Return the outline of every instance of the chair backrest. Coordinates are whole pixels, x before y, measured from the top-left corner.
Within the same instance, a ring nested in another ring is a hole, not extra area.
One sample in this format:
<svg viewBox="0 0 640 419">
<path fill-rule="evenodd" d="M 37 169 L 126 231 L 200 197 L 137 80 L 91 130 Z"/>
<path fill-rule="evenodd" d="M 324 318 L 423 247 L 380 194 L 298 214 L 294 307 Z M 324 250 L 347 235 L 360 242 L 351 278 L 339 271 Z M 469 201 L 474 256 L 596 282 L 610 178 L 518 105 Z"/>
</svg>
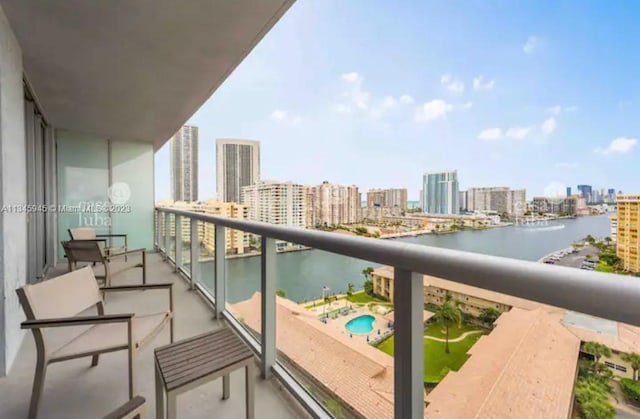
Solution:
<svg viewBox="0 0 640 419">
<path fill-rule="evenodd" d="M 99 243 L 95 241 L 79 240 L 62 241 L 62 245 L 68 260 L 71 262 L 104 262 L 105 258 L 105 255 L 103 250 Z"/>
<path fill-rule="evenodd" d="M 60 318 L 71 317 L 102 301 L 102 297 L 92 270 L 89 266 L 33 285 L 27 285 L 16 290 L 26 316 L 28 320 L 52 318 Z"/>
<path fill-rule="evenodd" d="M 96 233 L 94 228 L 88 227 L 79 227 L 77 228 L 72 228 L 68 230 L 71 240 L 91 240 L 96 239 Z"/>
</svg>

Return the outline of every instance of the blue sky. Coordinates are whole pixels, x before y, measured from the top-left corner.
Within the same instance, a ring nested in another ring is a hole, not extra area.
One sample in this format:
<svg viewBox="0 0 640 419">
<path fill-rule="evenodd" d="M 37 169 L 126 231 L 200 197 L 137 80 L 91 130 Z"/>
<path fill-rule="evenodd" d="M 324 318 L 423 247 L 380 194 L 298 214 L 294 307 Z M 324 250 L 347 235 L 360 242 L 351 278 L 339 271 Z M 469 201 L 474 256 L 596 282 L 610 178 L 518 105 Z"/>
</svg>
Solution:
<svg viewBox="0 0 640 419">
<path fill-rule="evenodd" d="M 261 142 L 262 178 L 316 184 L 325 181 L 357 185 L 364 191 L 370 188 L 408 187 L 410 200 L 417 200 L 423 172 L 457 168 L 461 188 L 504 185 L 528 190 L 528 197 L 583 183 L 630 192 L 640 192 L 640 73 L 636 65 L 640 60 L 640 25 L 636 25 L 640 6 L 633 1 L 618 3 L 587 1 L 428 1 L 394 2 L 366 0 L 299 0 L 190 120 L 200 128 L 200 198 L 215 197 L 215 139 L 227 137 L 255 139 Z M 156 153 L 156 199 L 169 198 L 169 150 L 167 144 Z"/>
</svg>

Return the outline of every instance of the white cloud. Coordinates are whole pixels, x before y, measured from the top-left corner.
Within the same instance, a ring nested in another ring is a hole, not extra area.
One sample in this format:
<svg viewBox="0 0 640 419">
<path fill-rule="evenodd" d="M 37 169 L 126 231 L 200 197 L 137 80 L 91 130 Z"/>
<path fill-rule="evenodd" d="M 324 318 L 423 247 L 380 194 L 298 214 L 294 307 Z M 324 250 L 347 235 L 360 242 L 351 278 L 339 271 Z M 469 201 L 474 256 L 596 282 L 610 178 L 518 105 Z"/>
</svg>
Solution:
<svg viewBox="0 0 640 419">
<path fill-rule="evenodd" d="M 535 36 L 529 36 L 527 40 L 523 46 L 523 51 L 527 54 L 532 54 L 537 48 L 539 44 L 539 39 Z"/>
<path fill-rule="evenodd" d="M 396 103 L 396 99 L 392 96 L 385 96 L 384 100 L 383 98 L 382 106 L 385 108 L 391 108 L 395 107 Z"/>
<path fill-rule="evenodd" d="M 372 108 L 370 112 L 372 117 L 378 117 L 382 116 L 389 111 L 396 107 L 398 101 L 392 96 L 389 95 L 384 97 L 382 101 L 376 106 Z"/>
<path fill-rule="evenodd" d="M 349 72 L 341 75 L 340 78 L 343 84 L 343 90 L 341 94 L 341 100 L 337 103 L 331 105 L 331 109 L 336 112 L 342 114 L 353 114 L 366 115 L 375 118 L 379 118 L 391 113 L 400 105 L 410 105 L 414 103 L 413 97 L 406 93 L 399 96 L 390 95 L 382 96 L 376 95 L 365 88 L 365 81 L 363 76 L 357 72 Z"/>
<path fill-rule="evenodd" d="M 456 93 L 463 93 L 465 87 L 463 82 L 459 80 L 448 74 L 442 75 L 440 80 L 442 85 L 446 87 L 450 91 Z"/>
<path fill-rule="evenodd" d="M 545 135 L 549 135 L 554 132 L 557 127 L 557 125 L 556 121 L 554 117 L 551 117 L 546 120 L 543 123 L 541 127 L 542 131 Z"/>
<path fill-rule="evenodd" d="M 559 115 L 563 112 L 574 112 L 578 110 L 578 106 L 575 105 L 567 106 L 556 105 L 551 107 L 547 108 L 547 112 L 552 114 L 555 115 Z"/>
<path fill-rule="evenodd" d="M 360 109 L 366 109 L 369 107 L 370 93 L 362 88 L 363 80 L 362 76 L 356 72 L 341 74 L 341 78 L 347 85 L 347 89 L 343 92 L 343 96 L 351 103 L 345 106 L 354 106 Z"/>
<path fill-rule="evenodd" d="M 511 127 L 506 131 L 505 136 L 509 138 L 521 140 L 527 137 L 531 131 L 531 127 Z"/>
<path fill-rule="evenodd" d="M 451 112 L 454 106 L 440 99 L 436 99 L 431 101 L 417 107 L 415 115 L 415 120 L 419 122 L 426 122 L 435 120 L 445 118 L 447 113 Z"/>
<path fill-rule="evenodd" d="M 491 90 L 494 86 L 496 81 L 492 80 L 485 80 L 484 76 L 482 75 L 478 75 L 480 76 L 475 77 L 473 81 L 473 85 L 474 89 L 479 90 Z"/>
<path fill-rule="evenodd" d="M 622 137 L 618 137 L 612 141 L 606 148 L 597 148 L 595 151 L 596 153 L 605 155 L 622 154 L 627 153 L 631 151 L 637 146 L 638 140 L 634 138 Z"/>
<path fill-rule="evenodd" d="M 283 110 L 276 110 L 272 112 L 271 117 L 272 119 L 279 120 L 283 120 L 286 118 L 287 114 L 287 112 Z"/>
<path fill-rule="evenodd" d="M 457 106 L 457 109 L 460 110 L 467 110 L 471 108 L 473 104 L 471 101 L 470 101 L 463 104 Z"/>
<path fill-rule="evenodd" d="M 553 165 L 557 168 L 564 169 L 574 169 L 579 167 L 579 163 L 575 162 L 558 162 Z"/>
<path fill-rule="evenodd" d="M 300 116 L 284 110 L 275 110 L 271 113 L 270 118 L 279 122 L 284 123 L 291 125 L 295 125 L 299 124 L 302 120 Z"/>
<path fill-rule="evenodd" d="M 487 140 L 491 141 L 498 140 L 502 138 L 502 130 L 499 128 L 489 128 L 491 129 L 486 129 L 480 132 L 478 136 L 479 139 L 483 140 Z"/>
<path fill-rule="evenodd" d="M 356 72 L 351 72 L 349 73 L 345 73 L 341 75 L 341 79 L 347 82 L 352 83 L 361 83 L 362 81 L 362 77 Z"/>
<path fill-rule="evenodd" d="M 410 95 L 404 94 L 400 96 L 399 100 L 401 104 L 406 104 L 404 105 L 413 104 L 414 102 L 414 100 Z"/>
</svg>

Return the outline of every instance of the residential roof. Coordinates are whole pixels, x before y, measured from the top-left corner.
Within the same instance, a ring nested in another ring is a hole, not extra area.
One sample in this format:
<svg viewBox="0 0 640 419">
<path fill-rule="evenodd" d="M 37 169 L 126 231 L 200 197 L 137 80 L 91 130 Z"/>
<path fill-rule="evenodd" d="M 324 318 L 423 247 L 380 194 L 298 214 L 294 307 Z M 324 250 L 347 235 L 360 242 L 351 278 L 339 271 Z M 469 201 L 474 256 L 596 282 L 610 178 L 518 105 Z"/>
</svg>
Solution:
<svg viewBox="0 0 640 419">
<path fill-rule="evenodd" d="M 509 312 L 502 314 L 496 323 L 496 327 L 489 335 L 481 337 L 468 353 L 470 357 L 458 372 L 450 372 L 444 379 L 426 398 L 429 404 L 425 412 L 428 418 L 535 418 L 539 417 L 566 418 L 570 415 L 572 404 L 572 394 L 580 345 L 580 340 L 559 323 L 558 319 L 541 309 L 530 311 L 514 308 Z"/>
<path fill-rule="evenodd" d="M 529 310 L 537 309 L 539 308 L 551 313 L 563 314 L 565 310 L 533 301 L 468 285 L 453 281 L 440 278 L 434 276 L 424 275 L 424 286 L 433 286 L 439 288 L 480 298 L 497 303 Z M 393 279 L 394 275 L 393 267 L 389 266 L 382 266 L 373 270 L 373 274 L 387 278 Z"/>
<path fill-rule="evenodd" d="M 369 418 L 386 418 L 393 417 L 393 358 L 385 353 L 367 345 L 354 348 L 352 343 L 344 341 L 344 337 L 334 333 L 315 317 L 291 301 L 277 296 L 276 313 L 276 338 L 278 350 L 284 354 L 362 415 Z M 261 307 L 260 294 L 256 293 L 248 300 L 234 304 L 230 307 L 248 327 L 256 331 L 261 331 Z"/>
</svg>

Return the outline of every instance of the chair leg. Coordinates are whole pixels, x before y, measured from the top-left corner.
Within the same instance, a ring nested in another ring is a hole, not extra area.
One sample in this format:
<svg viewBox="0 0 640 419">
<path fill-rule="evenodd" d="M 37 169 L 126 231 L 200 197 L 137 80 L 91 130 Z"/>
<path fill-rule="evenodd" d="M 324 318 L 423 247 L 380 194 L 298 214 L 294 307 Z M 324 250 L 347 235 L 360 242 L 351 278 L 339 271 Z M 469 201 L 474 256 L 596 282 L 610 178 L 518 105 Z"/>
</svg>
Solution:
<svg viewBox="0 0 640 419">
<path fill-rule="evenodd" d="M 128 327 L 128 370 L 129 392 L 129 399 L 133 399 L 135 392 L 135 357 L 136 353 L 135 342 L 133 332 L 133 325 L 130 320 L 127 325 Z"/>
<path fill-rule="evenodd" d="M 146 251 L 143 250 L 142 253 L 142 278 L 143 284 L 146 284 L 147 283 L 146 274 Z"/>
<path fill-rule="evenodd" d="M 230 395 L 230 376 L 231 375 L 227 374 L 223 376 L 222 384 L 223 382 L 223 391 L 222 400 L 226 400 L 229 399 Z"/>
<path fill-rule="evenodd" d="M 98 365 L 99 359 L 99 355 L 93 355 L 92 358 L 91 367 L 94 367 Z"/>
<path fill-rule="evenodd" d="M 246 418 L 249 419 L 254 419 L 255 412 L 254 403 L 254 381 L 255 379 L 254 364 L 252 359 L 249 364 L 245 368 L 245 390 L 246 396 L 245 400 Z"/>
<path fill-rule="evenodd" d="M 156 359 L 155 366 L 155 377 L 156 399 L 156 419 L 165 419 L 166 406 L 164 400 L 164 384 L 162 381 L 160 370 Z"/>
<path fill-rule="evenodd" d="M 42 395 L 46 373 L 47 363 L 44 357 L 38 357 L 34 378 L 32 393 L 29 411 L 29 419 L 36 419 L 38 414 L 38 409 L 40 400 Z"/>
</svg>

